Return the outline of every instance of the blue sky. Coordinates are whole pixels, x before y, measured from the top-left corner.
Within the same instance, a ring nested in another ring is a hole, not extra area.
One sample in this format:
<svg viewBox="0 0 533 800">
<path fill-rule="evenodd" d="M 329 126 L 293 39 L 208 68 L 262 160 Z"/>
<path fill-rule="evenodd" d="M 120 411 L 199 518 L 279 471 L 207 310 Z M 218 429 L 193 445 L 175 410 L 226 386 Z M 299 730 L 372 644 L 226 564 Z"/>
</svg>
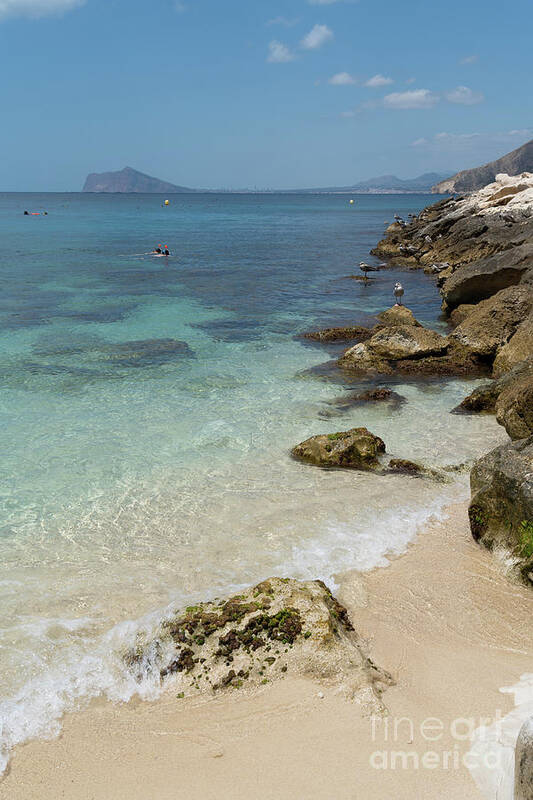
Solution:
<svg viewBox="0 0 533 800">
<path fill-rule="evenodd" d="M 493 159 L 533 137 L 532 66 L 533 1 L 445 0 L 181 0 L 0 0 L 0 56 L 2 104 L 0 190 L 79 190 L 88 172 L 118 169 L 126 165 L 179 184 L 195 187 L 303 187 L 351 184 L 358 180 L 390 172 L 406 178 L 428 171 L 450 172 Z"/>
</svg>

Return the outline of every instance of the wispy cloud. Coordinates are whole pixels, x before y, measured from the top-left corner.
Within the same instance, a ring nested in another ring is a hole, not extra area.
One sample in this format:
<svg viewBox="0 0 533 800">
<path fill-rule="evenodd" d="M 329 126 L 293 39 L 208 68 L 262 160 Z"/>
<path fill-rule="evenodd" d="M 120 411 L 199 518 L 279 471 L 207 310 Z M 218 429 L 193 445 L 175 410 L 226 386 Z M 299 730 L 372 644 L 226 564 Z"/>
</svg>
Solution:
<svg viewBox="0 0 533 800">
<path fill-rule="evenodd" d="M 0 20 L 12 16 L 23 16 L 31 18 L 38 18 L 53 14 L 59 14 L 83 5 L 84 0 L 0 0 Z"/>
<path fill-rule="evenodd" d="M 517 146 L 533 134 L 533 129 L 511 129 L 513 130 L 487 133 L 480 132 L 454 133 L 445 131 L 437 133 L 430 137 L 418 138 L 411 143 L 411 147 L 434 149 L 456 151 L 466 151 L 480 147 L 495 146 L 510 147 Z"/>
<path fill-rule="evenodd" d="M 465 105 L 474 105 L 480 103 L 484 100 L 484 95 L 479 92 L 475 92 L 467 86 L 459 86 L 445 93 L 446 99 L 451 103 Z"/>
<path fill-rule="evenodd" d="M 427 89 L 416 89 L 403 92 L 397 92 L 386 95 L 383 99 L 383 104 L 386 108 L 398 110 L 405 109 L 427 109 L 433 107 L 439 100 L 439 96 Z"/>
<path fill-rule="evenodd" d="M 276 40 L 272 40 L 269 44 L 269 53 L 267 59 L 268 62 L 273 63 L 286 63 L 294 60 L 295 56 L 285 44 Z"/>
<path fill-rule="evenodd" d="M 326 25 L 320 24 L 316 24 L 302 40 L 301 43 L 302 48 L 308 50 L 317 49 L 324 45 L 326 42 L 331 41 L 334 37 L 332 30 Z"/>
<path fill-rule="evenodd" d="M 341 72 L 334 75 L 327 80 L 329 84 L 338 86 L 345 85 L 353 85 L 357 83 L 356 78 L 351 75 L 347 72 Z"/>
<path fill-rule="evenodd" d="M 394 83 L 393 79 L 389 77 L 386 77 L 380 74 L 376 74 L 365 82 L 365 87 L 375 88 L 382 87 Z"/>
<path fill-rule="evenodd" d="M 479 57 L 475 54 L 471 54 L 461 59 L 459 63 L 464 65 L 476 63 L 477 62 Z"/>
<path fill-rule="evenodd" d="M 187 10 L 187 6 L 180 0 L 175 0 L 174 5 L 175 11 L 178 13 L 183 13 Z"/>
<path fill-rule="evenodd" d="M 267 21 L 266 26 L 275 26 L 277 25 L 289 28 L 294 26 L 299 23 L 299 19 L 290 19 L 283 16 L 278 16 Z"/>
</svg>

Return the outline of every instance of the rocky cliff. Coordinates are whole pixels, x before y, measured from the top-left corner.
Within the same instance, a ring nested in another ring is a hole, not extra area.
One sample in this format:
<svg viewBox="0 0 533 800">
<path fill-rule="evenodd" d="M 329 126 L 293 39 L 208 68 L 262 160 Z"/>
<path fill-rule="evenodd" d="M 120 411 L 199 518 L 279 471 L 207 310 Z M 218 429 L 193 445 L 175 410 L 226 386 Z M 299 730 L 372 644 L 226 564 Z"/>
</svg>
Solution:
<svg viewBox="0 0 533 800">
<path fill-rule="evenodd" d="M 462 171 L 451 177 L 437 183 L 431 189 L 432 193 L 441 194 L 450 194 L 460 192 L 470 192 L 481 188 L 494 181 L 498 174 L 505 173 L 515 176 L 523 172 L 533 172 L 533 139 L 515 150 L 494 161 L 479 167 Z"/>
<path fill-rule="evenodd" d="M 196 190 L 172 184 L 144 174 L 130 167 L 126 167 L 119 171 L 100 173 L 92 173 L 87 176 L 82 192 L 131 193 L 160 193 L 165 194 L 194 192 Z"/>
</svg>

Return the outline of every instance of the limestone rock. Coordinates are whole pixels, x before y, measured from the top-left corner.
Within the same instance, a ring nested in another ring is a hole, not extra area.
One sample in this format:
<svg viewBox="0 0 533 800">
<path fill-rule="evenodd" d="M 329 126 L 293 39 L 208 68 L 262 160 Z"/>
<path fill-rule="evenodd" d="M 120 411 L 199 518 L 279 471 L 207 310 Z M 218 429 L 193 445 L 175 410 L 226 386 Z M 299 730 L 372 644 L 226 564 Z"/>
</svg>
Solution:
<svg viewBox="0 0 533 800">
<path fill-rule="evenodd" d="M 370 373 L 393 374 L 393 368 L 386 359 L 380 357 L 364 343 L 359 343 L 346 351 L 339 360 L 339 366 L 365 373 L 370 372 Z"/>
<path fill-rule="evenodd" d="M 514 334 L 497 354 L 493 367 L 493 373 L 496 377 L 501 375 L 529 357 L 533 355 L 533 314 L 530 314 L 517 328 Z M 533 288 L 530 293 L 530 297 L 533 302 Z"/>
<path fill-rule="evenodd" d="M 372 334 L 372 329 L 361 326 L 346 326 L 342 327 L 327 328 L 322 330 L 305 333 L 304 338 L 314 341 L 325 342 L 347 341 L 354 340 L 363 341 L 369 338 Z"/>
<path fill-rule="evenodd" d="M 450 310 L 462 304 L 475 303 L 487 298 L 497 292 L 510 286 L 517 285 L 527 270 L 533 267 L 533 240 L 483 259 L 465 265 L 455 271 L 443 285 L 442 294 L 446 308 Z M 533 229 L 529 234 L 533 235 Z"/>
<path fill-rule="evenodd" d="M 420 327 L 402 325 L 381 330 L 367 341 L 367 349 L 379 357 L 394 361 L 409 358 L 439 354 L 446 351 L 449 343 L 447 338 L 433 331 Z"/>
<path fill-rule="evenodd" d="M 374 664 L 366 655 L 346 609 L 336 599 L 320 580 L 302 582 L 286 578 L 270 578 L 226 600 L 201 603 L 173 612 L 158 627 L 139 634 L 133 645 L 124 655 L 124 664 L 135 680 L 141 681 L 147 673 L 159 673 L 164 684 L 170 684 L 179 697 L 237 689 L 281 679 L 287 674 L 305 675 L 336 686 L 363 704 L 368 712 L 383 712 L 381 693 L 393 681 L 389 675 Z"/>
<path fill-rule="evenodd" d="M 360 427 L 337 433 L 316 435 L 295 446 L 291 452 L 295 458 L 317 466 L 326 467 L 338 467 L 365 470 L 372 470 L 379 467 L 378 456 L 386 451 L 384 441 L 363 427 Z"/>
<path fill-rule="evenodd" d="M 458 341 L 477 355 L 486 356 L 492 356 L 509 341 L 520 324 L 528 315 L 533 305 L 533 292 L 528 291 L 527 287 L 513 286 L 498 292 L 488 299 L 482 301 L 471 311 L 463 322 L 449 336 Z"/>
<path fill-rule="evenodd" d="M 513 554 L 519 564 L 520 572 L 525 581 L 533 583 L 533 436 L 498 447 L 476 461 L 470 475 L 471 493 L 471 502 L 469 508 L 470 527 L 475 540 L 490 548 L 501 546 Z"/>
<path fill-rule="evenodd" d="M 523 439 L 533 434 L 533 369 L 529 374 L 525 374 L 509 383 L 500 393 L 495 403 L 496 417 L 499 424 L 503 425 L 512 440 Z"/>
<path fill-rule="evenodd" d="M 420 323 L 416 320 L 412 311 L 408 307 L 398 304 L 385 311 L 378 314 L 378 318 L 384 325 L 389 326 L 405 325 L 410 326 L 421 327 Z"/>
<path fill-rule="evenodd" d="M 514 800 L 532 800 L 533 796 L 533 717 L 530 717 L 521 727 L 518 737 L 515 750 L 515 777 Z"/>
<path fill-rule="evenodd" d="M 530 358 L 518 364 L 511 370 L 500 377 L 478 387 L 460 403 L 457 407 L 452 410 L 452 413 L 477 413 L 482 412 L 495 413 L 497 401 L 504 389 L 511 386 L 522 378 L 526 378 L 533 379 L 533 355 Z"/>
<path fill-rule="evenodd" d="M 476 304 L 462 304 L 456 308 L 452 311 L 449 317 L 449 322 L 454 328 L 461 324 L 476 307 Z"/>
</svg>

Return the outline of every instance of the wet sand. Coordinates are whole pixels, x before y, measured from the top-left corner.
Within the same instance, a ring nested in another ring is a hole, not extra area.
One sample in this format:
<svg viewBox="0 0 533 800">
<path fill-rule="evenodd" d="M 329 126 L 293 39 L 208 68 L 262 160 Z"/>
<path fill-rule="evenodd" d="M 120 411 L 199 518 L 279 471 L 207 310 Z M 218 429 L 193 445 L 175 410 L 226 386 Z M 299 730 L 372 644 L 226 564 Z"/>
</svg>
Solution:
<svg viewBox="0 0 533 800">
<path fill-rule="evenodd" d="M 492 718 L 498 709 L 507 714 L 512 702 L 497 689 L 517 682 L 521 674 L 532 670 L 533 642 L 530 623 L 533 613 L 533 592 L 508 580 L 493 555 L 478 547 L 470 537 L 465 504 L 453 507 L 445 521 L 431 524 L 404 554 L 387 567 L 364 575 L 339 575 L 339 599 L 347 605 L 356 629 L 367 641 L 369 654 L 377 664 L 392 672 L 397 684 L 385 692 L 383 699 L 390 713 L 387 733 L 384 720 L 365 718 L 360 707 L 330 687 L 303 678 L 290 678 L 254 691 L 235 690 L 216 697 L 180 700 L 169 693 L 156 703 L 133 702 L 122 707 L 100 700 L 86 710 L 66 717 L 61 738 L 50 742 L 33 742 L 19 748 L 0 787 L 0 800 L 127 800 L 283 798 L 314 800 L 406 800 L 419 799 L 473 800 L 481 797 L 466 768 L 456 764 L 468 749 L 469 722 L 458 722 L 455 738 L 449 728 L 457 718 Z M 393 770 L 390 762 L 393 751 L 410 754 L 405 762 L 398 756 Z M 421 734 L 420 725 L 429 717 L 433 718 Z M 426 750 L 437 754 L 422 762 Z"/>
</svg>

